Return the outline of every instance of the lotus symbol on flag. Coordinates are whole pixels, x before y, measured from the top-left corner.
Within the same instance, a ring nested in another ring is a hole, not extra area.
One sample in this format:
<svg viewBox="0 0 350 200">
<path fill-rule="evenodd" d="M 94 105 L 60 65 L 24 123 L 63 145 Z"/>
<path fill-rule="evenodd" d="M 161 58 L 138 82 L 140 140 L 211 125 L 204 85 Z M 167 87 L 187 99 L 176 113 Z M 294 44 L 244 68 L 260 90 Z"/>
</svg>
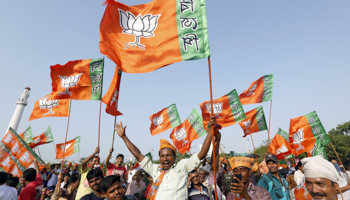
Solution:
<svg viewBox="0 0 350 200">
<path fill-rule="evenodd" d="M 79 83 L 80 78 L 83 73 L 80 73 L 80 74 L 68 76 L 61 76 L 59 75 L 60 80 L 61 82 L 61 86 L 65 88 L 65 91 L 63 92 L 59 92 L 58 96 L 62 95 L 67 94 L 70 96 L 72 95 L 70 91 L 69 93 L 69 87 L 72 87 L 77 86 L 78 81 Z"/>
<path fill-rule="evenodd" d="M 49 96 L 46 97 L 42 98 L 39 101 L 40 110 L 41 109 L 49 109 L 49 112 L 48 112 L 44 114 L 43 115 L 43 116 L 51 114 L 53 114 L 56 112 L 52 111 L 52 108 L 59 106 L 59 100 L 48 100 Z"/>
<path fill-rule="evenodd" d="M 142 17 L 140 13 L 136 18 L 131 12 L 126 12 L 120 9 L 117 10 L 119 10 L 120 18 L 120 24 L 123 29 L 122 33 L 135 36 L 135 41 L 126 44 L 130 45 L 145 48 L 145 45 L 140 44 L 140 37 L 148 38 L 149 37 L 154 36 L 154 33 L 153 33 L 157 26 L 160 15 L 155 15 L 147 14 Z"/>
<path fill-rule="evenodd" d="M 163 122 L 163 116 L 161 115 L 162 116 L 158 116 L 153 119 L 153 123 L 155 126 L 159 126 L 156 128 L 158 129 L 162 127 L 160 126 Z"/>
<path fill-rule="evenodd" d="M 245 125 L 245 134 L 250 133 L 249 130 L 249 129 L 251 125 L 251 120 L 247 120 L 249 121 L 245 121 L 241 122 Z"/>
<path fill-rule="evenodd" d="M 71 142 L 70 144 L 62 145 L 60 146 L 62 150 L 63 151 L 67 150 L 72 144 Z"/>
<path fill-rule="evenodd" d="M 283 144 L 282 144 L 281 148 L 277 150 L 276 151 L 276 155 L 280 155 L 279 154 L 288 152 L 288 151 L 287 147 Z"/>
<path fill-rule="evenodd" d="M 249 94 L 248 92 L 247 96 L 250 96 L 255 94 L 253 91 L 257 89 L 257 83 L 256 83 L 249 89 Z"/>
<path fill-rule="evenodd" d="M 187 136 L 185 128 L 182 128 L 178 130 L 174 133 L 174 136 L 176 139 L 177 140 L 180 142 L 181 141 L 183 141 L 182 147 L 183 146 L 187 143 L 189 142 L 185 140 L 186 136 Z"/>
<path fill-rule="evenodd" d="M 215 117 L 219 118 L 221 117 L 217 114 L 222 113 L 223 105 L 223 103 L 213 103 L 213 110 L 214 108 L 213 113 L 217 116 Z M 211 112 L 211 104 L 209 103 L 204 105 L 206 106 L 206 108 L 209 113 Z"/>
<path fill-rule="evenodd" d="M 297 132 L 293 134 L 292 139 L 293 137 L 293 144 L 297 144 L 300 146 L 296 149 L 297 153 L 299 150 L 306 149 L 300 144 L 305 140 L 304 138 L 304 134 L 303 129 L 298 129 L 298 131 Z"/>
</svg>

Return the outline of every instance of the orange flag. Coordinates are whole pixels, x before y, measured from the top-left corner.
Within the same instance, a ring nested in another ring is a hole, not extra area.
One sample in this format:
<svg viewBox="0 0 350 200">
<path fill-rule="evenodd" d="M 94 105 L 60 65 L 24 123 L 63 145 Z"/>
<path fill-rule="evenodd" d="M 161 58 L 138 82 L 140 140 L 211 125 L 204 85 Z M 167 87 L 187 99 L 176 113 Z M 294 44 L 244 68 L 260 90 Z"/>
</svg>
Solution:
<svg viewBox="0 0 350 200">
<path fill-rule="evenodd" d="M 289 134 L 281 129 L 279 128 L 278 132 L 272 140 L 269 147 L 268 151 L 272 154 L 276 155 L 278 160 L 283 160 L 292 153 L 292 149 L 289 142 Z"/>
<path fill-rule="evenodd" d="M 180 125 L 174 128 L 171 134 L 170 133 L 170 138 L 172 139 L 175 146 L 181 154 L 184 154 L 185 152 L 190 150 L 191 143 L 196 139 L 203 136 L 207 133 L 203 126 L 203 123 L 202 118 L 196 109 L 193 109 L 193 110 L 188 118 Z"/>
<path fill-rule="evenodd" d="M 65 99 L 88 100 L 100 100 L 102 95 L 103 73 L 104 59 L 99 59 L 95 60 L 89 59 L 84 60 L 80 60 L 70 61 L 64 65 L 59 65 L 59 64 L 49 67 L 51 68 L 52 90 L 52 94 L 50 95 L 49 100 L 58 99 Z"/>
<path fill-rule="evenodd" d="M 28 144 L 33 142 L 33 140 L 31 126 L 29 126 L 25 131 L 19 134 L 20 137 Z"/>
<path fill-rule="evenodd" d="M 240 125 L 244 132 L 244 137 L 253 133 L 265 130 L 267 130 L 267 127 L 264 112 L 262 106 L 259 107 L 245 113 L 246 119 L 239 122 Z"/>
<path fill-rule="evenodd" d="M 151 121 L 150 131 L 152 136 L 158 134 L 167 130 L 171 128 L 175 128 L 177 126 L 181 124 L 177 109 L 176 104 L 173 104 L 168 107 L 163 109 L 157 113 L 150 116 L 149 118 Z"/>
<path fill-rule="evenodd" d="M 49 143 L 53 142 L 53 138 L 50 126 L 46 129 L 46 131 L 41 134 L 40 135 L 33 138 L 33 143 L 29 143 L 29 145 L 31 148 L 35 148 L 35 147 L 40 145 Z"/>
<path fill-rule="evenodd" d="M 106 108 L 106 112 L 111 115 L 114 116 L 122 115 L 122 113 L 118 111 L 118 105 L 120 86 L 122 72 L 118 66 L 117 66 L 115 70 L 113 78 L 108 90 L 101 100 L 103 102 L 107 105 Z"/>
<path fill-rule="evenodd" d="M 133 73 L 143 73 L 150 72 L 173 63 L 185 60 L 193 60 L 207 57 L 210 55 L 208 38 L 206 14 L 205 4 L 205 0 L 184 1 L 154 0 L 145 4 L 133 6 L 128 6 L 113 0 L 107 0 L 108 4 L 100 24 L 100 51 L 116 63 L 124 72 Z"/>
<path fill-rule="evenodd" d="M 303 181 L 296 187 L 294 191 L 294 195 L 296 200 L 313 200 L 312 196 L 309 193 L 306 187 L 305 183 L 305 179 L 303 179 Z"/>
<path fill-rule="evenodd" d="M 8 131 L 4 137 L 1 141 L 0 148 L 1 153 L 0 160 L 0 167 L 4 169 L 7 173 L 11 173 L 13 176 L 20 177 L 25 169 L 34 167 L 34 159 L 38 160 L 39 167 L 45 165 L 44 161 L 37 155 L 19 135 L 10 127 Z"/>
<path fill-rule="evenodd" d="M 233 90 L 226 95 L 225 95 L 213 101 L 213 105 L 214 109 L 213 113 L 216 115 L 217 124 L 221 125 L 222 127 L 226 127 L 232 125 L 245 119 L 246 119 L 246 117 L 242 106 L 237 93 L 236 90 Z M 201 107 L 204 126 L 207 130 L 210 118 L 211 112 L 211 103 L 210 101 L 206 101 L 200 104 L 200 106 Z"/>
<path fill-rule="evenodd" d="M 65 143 L 56 144 L 56 159 L 63 159 L 63 153 L 65 150 L 65 158 L 69 157 L 71 155 L 80 151 L 80 136 L 79 136 L 74 139 L 66 142 L 66 145 L 63 144 Z"/>
<path fill-rule="evenodd" d="M 45 97 L 41 98 L 34 103 L 34 107 L 31 115 L 29 119 L 29 121 L 36 119 L 47 117 L 67 117 L 69 116 L 70 104 L 70 100 L 68 99 L 64 99 L 48 100 L 48 99 L 50 95 L 46 95 Z"/>
<path fill-rule="evenodd" d="M 248 89 L 243 92 L 239 95 L 240 100 L 243 105 L 250 104 L 260 103 L 263 102 L 270 101 L 272 100 L 273 86 L 273 74 L 269 74 L 261 77 L 256 81 L 255 81 L 250 85 Z"/>
</svg>

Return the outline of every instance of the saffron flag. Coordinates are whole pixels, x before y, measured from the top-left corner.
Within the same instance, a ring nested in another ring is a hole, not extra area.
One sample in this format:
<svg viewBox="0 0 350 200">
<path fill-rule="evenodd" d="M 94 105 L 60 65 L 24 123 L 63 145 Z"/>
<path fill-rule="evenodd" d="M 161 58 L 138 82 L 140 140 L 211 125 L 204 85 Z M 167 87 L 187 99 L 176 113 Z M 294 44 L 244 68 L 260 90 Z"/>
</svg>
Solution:
<svg viewBox="0 0 350 200">
<path fill-rule="evenodd" d="M 277 156 L 278 160 L 282 160 L 286 159 L 286 157 L 292 154 L 292 149 L 289 142 L 289 134 L 281 129 L 279 128 L 277 133 L 273 139 L 272 140 L 269 147 L 268 151 L 273 154 Z"/>
<path fill-rule="evenodd" d="M 106 55 L 118 65 L 124 72 L 131 73 L 143 73 L 150 72 L 173 63 L 185 60 L 192 60 L 204 58 L 210 56 L 205 5 L 205 0 L 193 0 L 189 1 L 181 0 L 174 1 L 164 0 L 154 0 L 145 4 L 132 6 L 128 6 L 113 0 L 107 0 L 108 4 L 100 24 L 100 52 Z"/>
<path fill-rule="evenodd" d="M 252 83 L 247 90 L 246 90 L 239 95 L 240 100 L 243 105 L 251 104 L 260 103 L 273 100 L 272 99 L 273 87 L 273 74 L 269 74 L 261 77 L 257 80 Z"/>
<path fill-rule="evenodd" d="M 176 104 L 173 104 L 163 109 L 157 113 L 150 116 L 149 118 L 151 121 L 150 131 L 152 136 L 158 134 L 167 130 L 171 128 L 175 128 L 175 127 L 180 125 L 181 124 L 180 117 L 179 117 L 177 109 Z"/>
<path fill-rule="evenodd" d="M 113 78 L 108 90 L 101 100 L 103 102 L 106 104 L 106 112 L 111 115 L 114 116 L 122 115 L 122 113 L 118 111 L 118 104 L 119 98 L 120 84 L 122 72 L 118 66 L 117 66 L 115 70 Z"/>
<path fill-rule="evenodd" d="M 11 128 L 10 128 L 0 143 L 0 167 L 4 169 L 7 173 L 11 173 L 13 176 L 20 177 L 25 169 L 34 167 L 34 159 L 36 159 L 40 167 L 45 165 L 44 161 L 37 155 L 19 135 Z"/>
<path fill-rule="evenodd" d="M 29 119 L 29 121 L 36 119 L 47 117 L 69 117 L 70 103 L 71 100 L 67 99 L 60 99 L 48 100 L 50 95 L 46 95 L 46 96 L 41 98 L 34 103 L 34 107 L 31 115 Z"/>
<path fill-rule="evenodd" d="M 305 177 L 303 177 L 303 179 L 301 183 L 299 183 L 299 184 L 294 190 L 294 195 L 296 200 L 313 200 L 312 196 L 309 193 L 306 187 L 305 182 Z"/>
<path fill-rule="evenodd" d="M 37 146 L 53 142 L 54 141 L 53 138 L 50 126 L 48 126 L 48 128 L 41 134 L 33 138 L 33 143 L 29 143 L 29 145 L 31 148 L 35 148 Z"/>
<path fill-rule="evenodd" d="M 25 131 L 19 134 L 20 137 L 28 144 L 33 142 L 33 139 L 31 126 L 29 126 Z"/>
<path fill-rule="evenodd" d="M 103 73 L 104 63 L 104 59 L 99 59 L 95 60 L 89 59 L 84 60 L 80 60 L 70 61 L 64 65 L 59 65 L 59 64 L 49 67 L 51 68 L 52 90 L 49 100 L 58 99 L 65 99 L 88 100 L 100 100 L 102 95 Z"/>
<path fill-rule="evenodd" d="M 320 120 L 315 111 L 303 116 L 295 118 L 290 120 L 289 140 L 292 148 L 295 149 L 295 154 L 298 155 L 304 152 L 309 152 L 313 150 L 316 146 L 316 140 L 319 140 L 319 145 L 324 146 L 330 142 L 329 138 Z"/>
<path fill-rule="evenodd" d="M 80 151 L 80 136 L 79 136 L 74 139 L 66 142 L 66 145 L 63 144 L 65 143 L 56 144 L 56 159 L 63 159 L 63 153 L 65 150 L 65 158 L 69 157 L 71 155 Z"/>
<path fill-rule="evenodd" d="M 221 97 L 213 101 L 213 112 L 216 116 L 217 124 L 221 125 L 222 127 L 226 127 L 232 125 L 245 119 L 246 119 L 246 117 L 242 106 L 237 93 L 236 90 L 231 90 L 228 94 Z M 202 114 L 204 126 L 207 129 L 208 124 L 210 119 L 211 111 L 211 101 L 207 101 L 200 104 L 201 110 L 202 110 Z"/>
<path fill-rule="evenodd" d="M 190 150 L 190 148 L 192 141 L 207 134 L 206 130 L 204 128 L 202 118 L 196 109 L 193 109 L 193 110 L 188 118 L 181 124 L 173 129 L 172 133 L 170 134 L 170 138 L 172 139 L 175 146 L 181 154 L 184 154 L 185 152 Z"/>
<path fill-rule="evenodd" d="M 244 132 L 244 137 L 253 133 L 265 130 L 267 130 L 267 127 L 264 113 L 263 108 L 262 106 L 259 107 L 245 113 L 246 119 L 239 122 L 240 125 Z"/>
</svg>

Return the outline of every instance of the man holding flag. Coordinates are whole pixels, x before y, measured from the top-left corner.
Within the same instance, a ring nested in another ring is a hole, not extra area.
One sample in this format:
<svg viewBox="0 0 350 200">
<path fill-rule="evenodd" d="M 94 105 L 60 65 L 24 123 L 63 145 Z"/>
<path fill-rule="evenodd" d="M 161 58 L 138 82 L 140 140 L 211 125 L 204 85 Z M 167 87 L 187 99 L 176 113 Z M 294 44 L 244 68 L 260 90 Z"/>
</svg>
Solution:
<svg viewBox="0 0 350 200">
<path fill-rule="evenodd" d="M 155 180 L 148 194 L 147 199 L 157 200 L 172 199 L 176 200 L 181 199 L 188 199 L 188 190 L 187 185 L 189 172 L 199 165 L 200 161 L 205 157 L 209 149 L 213 132 L 210 129 L 204 142 L 200 152 L 192 155 L 189 159 L 183 159 L 175 165 L 176 153 L 176 148 L 167 141 L 165 140 L 161 140 L 161 146 L 159 152 L 160 164 L 154 164 L 148 156 L 144 156 L 140 151 L 128 138 L 125 133 L 126 126 L 124 128 L 121 122 L 120 124 L 116 124 L 116 130 L 118 134 L 124 141 L 129 150 L 138 161 L 143 169 L 152 176 L 153 180 Z M 217 126 L 215 116 L 212 116 L 208 124 L 215 127 Z M 214 132 L 218 132 L 216 128 Z"/>
</svg>

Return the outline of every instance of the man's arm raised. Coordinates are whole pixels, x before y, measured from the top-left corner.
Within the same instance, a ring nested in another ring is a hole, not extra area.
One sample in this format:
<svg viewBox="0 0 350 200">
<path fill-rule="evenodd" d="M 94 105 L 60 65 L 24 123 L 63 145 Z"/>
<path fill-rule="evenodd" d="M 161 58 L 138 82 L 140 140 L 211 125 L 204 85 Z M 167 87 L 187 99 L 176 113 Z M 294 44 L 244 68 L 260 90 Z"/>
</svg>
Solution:
<svg viewBox="0 0 350 200">
<path fill-rule="evenodd" d="M 197 156 L 201 160 L 205 157 L 210 147 L 211 142 L 212 138 L 212 128 L 211 128 L 213 125 L 216 132 L 216 128 L 217 124 L 216 121 L 215 116 L 211 116 L 211 117 L 209 122 L 210 128 L 206 137 L 203 143 L 203 145 L 200 152 L 199 152 Z"/>
<path fill-rule="evenodd" d="M 114 150 L 114 149 L 115 148 L 111 147 L 108 155 L 106 159 L 106 166 L 109 167 L 110 162 L 109 161 Z"/>
<path fill-rule="evenodd" d="M 82 162 L 82 166 L 81 167 L 83 172 L 85 170 L 87 166 L 87 162 L 91 160 L 95 155 L 99 153 L 100 149 L 99 147 L 96 147 L 95 152 L 88 157 Z"/>
<path fill-rule="evenodd" d="M 127 126 L 123 127 L 122 121 L 121 123 L 120 121 L 120 126 L 117 122 L 116 125 L 115 130 L 117 131 L 118 135 L 122 138 L 129 150 L 138 161 L 139 162 L 141 162 L 144 158 L 145 156 L 141 154 L 140 150 L 129 140 L 125 133 L 125 130 Z"/>
</svg>

